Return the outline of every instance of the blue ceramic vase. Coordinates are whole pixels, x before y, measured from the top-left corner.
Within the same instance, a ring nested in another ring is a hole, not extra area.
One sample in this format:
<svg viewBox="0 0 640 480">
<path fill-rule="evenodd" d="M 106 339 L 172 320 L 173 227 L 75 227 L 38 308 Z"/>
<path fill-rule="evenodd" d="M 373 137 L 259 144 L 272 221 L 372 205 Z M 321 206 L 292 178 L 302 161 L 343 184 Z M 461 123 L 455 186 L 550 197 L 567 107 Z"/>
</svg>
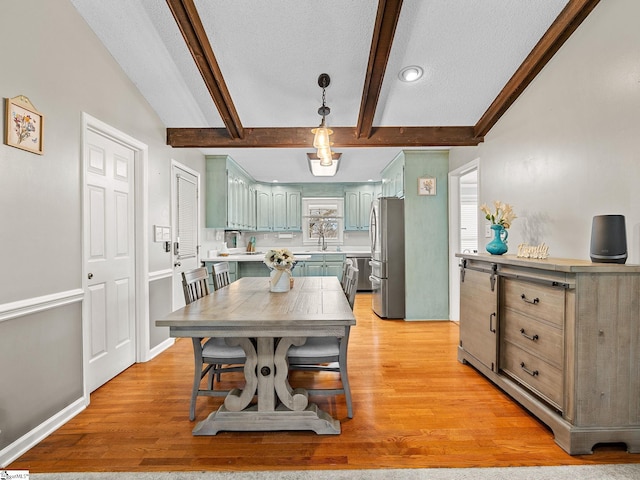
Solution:
<svg viewBox="0 0 640 480">
<path fill-rule="evenodd" d="M 495 224 L 490 226 L 494 233 L 494 238 L 486 245 L 486 249 L 490 254 L 495 255 L 501 255 L 507 252 L 508 248 L 506 241 L 508 237 L 508 232 L 503 226 L 498 224 Z"/>
</svg>

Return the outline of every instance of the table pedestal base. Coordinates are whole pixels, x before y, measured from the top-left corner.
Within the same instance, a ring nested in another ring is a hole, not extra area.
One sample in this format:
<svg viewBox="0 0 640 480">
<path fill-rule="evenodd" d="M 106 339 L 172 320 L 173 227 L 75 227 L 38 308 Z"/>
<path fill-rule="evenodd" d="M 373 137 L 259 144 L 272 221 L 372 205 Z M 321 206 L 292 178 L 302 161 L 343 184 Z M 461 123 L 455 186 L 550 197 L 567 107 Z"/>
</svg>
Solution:
<svg viewBox="0 0 640 480">
<path fill-rule="evenodd" d="M 259 431 L 310 430 L 318 434 L 340 434 L 340 422 L 318 408 L 316 404 L 309 404 L 304 411 L 292 411 L 283 406 L 279 406 L 275 411 L 263 412 L 258 411 L 257 406 L 252 406 L 239 412 L 230 411 L 223 405 L 217 411 L 212 413 L 195 427 L 193 431 L 194 436 L 214 435 L 221 431 Z"/>
</svg>

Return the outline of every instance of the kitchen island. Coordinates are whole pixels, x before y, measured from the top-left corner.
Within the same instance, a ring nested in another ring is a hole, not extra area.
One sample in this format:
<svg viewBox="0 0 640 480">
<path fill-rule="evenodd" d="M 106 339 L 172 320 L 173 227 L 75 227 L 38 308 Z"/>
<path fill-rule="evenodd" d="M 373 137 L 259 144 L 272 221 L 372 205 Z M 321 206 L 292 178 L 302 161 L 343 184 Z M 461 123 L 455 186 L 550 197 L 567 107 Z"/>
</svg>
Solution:
<svg viewBox="0 0 640 480">
<path fill-rule="evenodd" d="M 363 255 L 369 253 L 362 250 L 346 250 L 342 251 L 330 250 L 319 250 L 307 249 L 303 251 L 292 250 L 297 262 L 292 271 L 292 277 L 321 276 L 336 276 L 341 278 L 345 258 L 354 254 Z M 213 263 L 228 262 L 230 271 L 230 280 L 234 281 L 244 277 L 269 277 L 270 270 L 263 262 L 265 253 L 271 248 L 277 249 L 282 247 L 269 247 L 256 252 L 247 252 L 240 248 L 230 249 L 228 256 L 211 256 L 200 259 L 211 273 Z"/>
</svg>

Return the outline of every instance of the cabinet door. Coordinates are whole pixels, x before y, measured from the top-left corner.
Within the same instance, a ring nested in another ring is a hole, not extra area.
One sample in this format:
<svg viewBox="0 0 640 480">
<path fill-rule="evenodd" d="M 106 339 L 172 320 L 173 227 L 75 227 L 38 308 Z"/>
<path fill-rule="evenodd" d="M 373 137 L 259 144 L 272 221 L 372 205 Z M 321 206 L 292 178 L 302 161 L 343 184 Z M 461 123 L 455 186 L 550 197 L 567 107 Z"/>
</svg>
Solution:
<svg viewBox="0 0 640 480">
<path fill-rule="evenodd" d="M 271 192 L 267 192 L 259 189 L 256 192 L 256 229 L 259 231 L 269 231 L 273 229 L 273 225 L 271 217 L 272 215 L 272 203 Z"/>
<path fill-rule="evenodd" d="M 292 276 L 295 277 L 301 277 L 305 276 L 306 272 L 306 266 L 305 268 L 306 262 L 304 261 L 298 261 L 292 271 Z"/>
<path fill-rule="evenodd" d="M 497 297 L 498 286 L 496 277 L 493 287 L 490 273 L 465 269 L 460 286 L 460 346 L 493 372 L 498 370 L 497 357 L 498 322 L 497 317 L 498 308 Z"/>
<path fill-rule="evenodd" d="M 288 229 L 292 230 L 296 230 L 300 231 L 302 228 L 301 201 L 301 191 L 291 191 L 287 193 L 287 225 Z"/>
<path fill-rule="evenodd" d="M 368 189 L 361 192 L 359 199 L 359 219 L 358 223 L 361 230 L 368 230 L 369 228 L 370 212 L 372 201 L 373 203 L 374 195 L 373 189 Z"/>
<path fill-rule="evenodd" d="M 287 226 L 287 196 L 285 191 L 280 189 L 276 190 L 274 189 L 272 196 L 273 214 L 273 230 L 286 230 Z"/>
<path fill-rule="evenodd" d="M 342 273 L 343 269 L 343 262 L 327 262 L 325 265 L 324 276 L 336 276 L 341 280 Z"/>
<path fill-rule="evenodd" d="M 345 194 L 344 225 L 344 230 L 360 230 L 360 192 L 356 191 L 346 191 Z"/>
<path fill-rule="evenodd" d="M 304 271 L 306 276 L 324 276 L 324 262 L 320 261 L 321 262 L 316 262 L 306 261 Z"/>
</svg>

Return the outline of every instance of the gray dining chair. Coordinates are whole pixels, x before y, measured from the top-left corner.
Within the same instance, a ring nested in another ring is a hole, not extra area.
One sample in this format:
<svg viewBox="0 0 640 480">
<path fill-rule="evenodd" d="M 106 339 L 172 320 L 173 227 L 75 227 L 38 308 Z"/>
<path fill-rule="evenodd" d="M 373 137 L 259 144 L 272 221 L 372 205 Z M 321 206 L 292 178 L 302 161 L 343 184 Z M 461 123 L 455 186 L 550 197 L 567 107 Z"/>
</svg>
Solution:
<svg viewBox="0 0 640 480">
<path fill-rule="evenodd" d="M 341 285 L 343 289 L 344 290 L 347 280 L 347 272 L 349 268 L 350 267 L 355 266 L 354 261 L 350 258 L 346 258 L 343 263 L 343 268 L 341 280 Z"/>
<path fill-rule="evenodd" d="M 212 270 L 214 289 L 217 290 L 226 286 L 230 285 L 229 266 L 229 262 L 221 262 L 213 264 Z"/>
<path fill-rule="evenodd" d="M 246 358 L 244 351 L 241 347 L 227 345 L 224 338 L 211 337 L 207 339 L 194 337 L 192 339 L 194 354 L 194 380 L 192 389 L 189 418 L 192 422 L 195 418 L 195 408 L 197 396 L 226 396 L 229 390 L 215 390 L 214 385 L 216 378 L 220 382 L 220 374 L 225 373 L 242 371 Z M 208 273 L 207 267 L 201 267 L 182 273 L 182 282 L 186 305 L 209 294 Z M 207 388 L 201 388 L 202 379 L 209 374 Z"/>
<path fill-rule="evenodd" d="M 297 370 L 323 372 L 335 372 L 340 373 L 341 387 L 332 389 L 306 389 L 310 394 L 325 395 L 335 395 L 344 394 L 347 407 L 348 418 L 353 418 L 353 411 L 351 393 L 348 377 L 347 364 L 347 358 L 350 327 L 347 327 L 344 337 L 309 337 L 303 346 L 290 346 L 288 353 L 289 370 Z M 353 309 L 358 280 L 359 270 L 353 266 L 347 268 L 347 281 L 344 290 L 350 305 Z"/>
</svg>

